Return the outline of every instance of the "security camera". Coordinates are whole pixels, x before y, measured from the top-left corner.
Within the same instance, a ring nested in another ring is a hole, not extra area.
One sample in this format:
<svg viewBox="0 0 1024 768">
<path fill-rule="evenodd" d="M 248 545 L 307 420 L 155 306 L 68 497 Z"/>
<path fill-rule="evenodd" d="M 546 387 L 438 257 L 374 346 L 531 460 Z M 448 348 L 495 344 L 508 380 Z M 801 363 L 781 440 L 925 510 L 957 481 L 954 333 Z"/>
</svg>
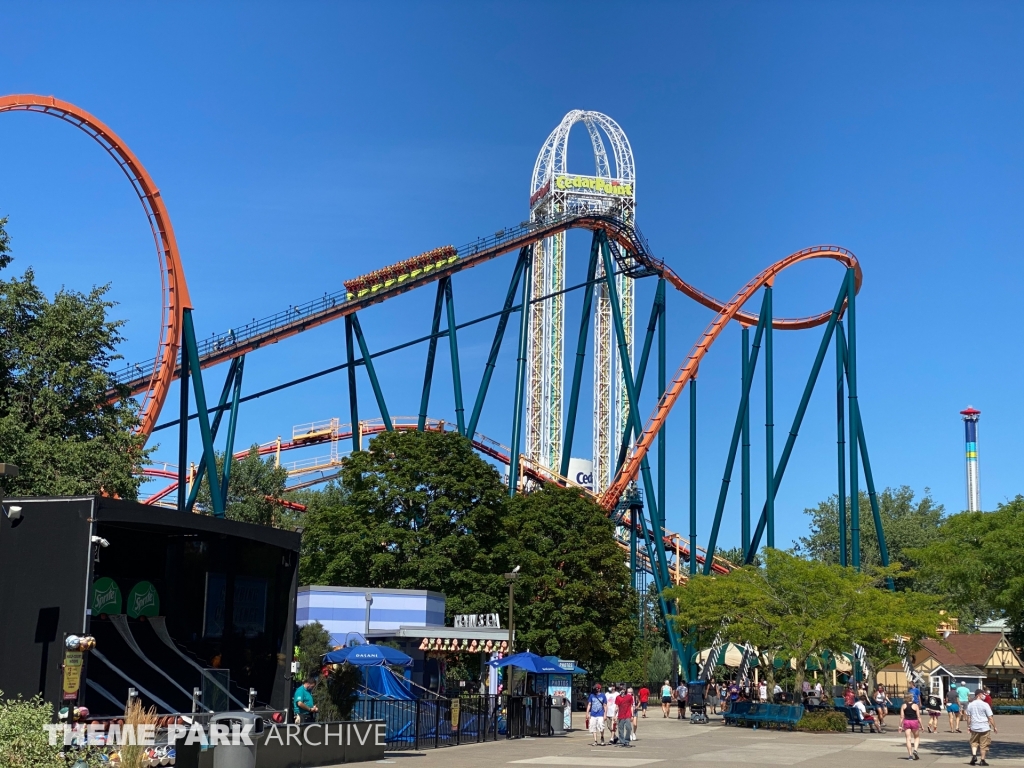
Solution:
<svg viewBox="0 0 1024 768">
<path fill-rule="evenodd" d="M 21 519 L 22 513 L 22 506 L 11 505 L 3 508 L 9 520 L 13 522 Z"/>
<path fill-rule="evenodd" d="M 103 548 L 109 547 L 109 541 L 99 536 L 91 536 L 91 542 L 98 545 Z"/>
</svg>

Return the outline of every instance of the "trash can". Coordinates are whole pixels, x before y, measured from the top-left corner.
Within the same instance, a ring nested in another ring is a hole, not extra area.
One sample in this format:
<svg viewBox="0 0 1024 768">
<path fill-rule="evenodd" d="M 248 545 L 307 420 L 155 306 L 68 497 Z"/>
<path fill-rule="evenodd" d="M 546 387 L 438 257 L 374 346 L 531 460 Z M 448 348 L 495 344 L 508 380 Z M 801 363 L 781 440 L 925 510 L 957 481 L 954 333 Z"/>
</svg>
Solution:
<svg viewBox="0 0 1024 768">
<path fill-rule="evenodd" d="M 564 724 L 566 697 L 556 695 L 551 697 L 550 718 L 550 727 L 552 735 L 563 735 L 565 731 Z"/>
<path fill-rule="evenodd" d="M 245 744 L 243 739 L 236 745 L 230 745 L 218 744 L 213 747 L 213 768 L 255 768 L 258 737 L 263 733 L 264 723 L 262 716 L 249 712 L 242 711 L 220 713 L 212 716 L 210 722 L 211 736 L 215 725 L 226 726 L 230 735 L 233 730 L 244 732 L 247 726 L 251 726 L 248 733 L 252 744 Z"/>
</svg>

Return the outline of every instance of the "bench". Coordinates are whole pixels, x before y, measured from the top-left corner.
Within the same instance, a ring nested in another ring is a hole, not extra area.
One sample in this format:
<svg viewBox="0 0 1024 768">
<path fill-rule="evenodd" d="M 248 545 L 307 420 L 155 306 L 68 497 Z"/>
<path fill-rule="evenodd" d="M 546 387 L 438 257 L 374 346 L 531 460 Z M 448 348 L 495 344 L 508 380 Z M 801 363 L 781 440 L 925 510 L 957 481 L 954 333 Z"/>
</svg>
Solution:
<svg viewBox="0 0 1024 768">
<path fill-rule="evenodd" d="M 994 714 L 1024 714 L 1024 705 L 994 705 L 992 708 Z"/>
<path fill-rule="evenodd" d="M 726 723 L 734 725 L 751 725 L 755 726 L 764 725 L 769 727 L 786 728 L 792 729 L 802 717 L 804 712 L 804 707 L 799 705 L 780 705 L 764 703 L 744 702 L 735 702 L 723 716 Z"/>
<path fill-rule="evenodd" d="M 841 712 L 847 718 L 847 722 L 850 726 L 852 732 L 859 728 L 859 732 L 863 733 L 865 727 L 873 727 L 878 730 L 877 721 L 872 721 L 861 719 L 859 715 L 859 711 L 854 707 L 837 706 L 836 711 Z"/>
</svg>

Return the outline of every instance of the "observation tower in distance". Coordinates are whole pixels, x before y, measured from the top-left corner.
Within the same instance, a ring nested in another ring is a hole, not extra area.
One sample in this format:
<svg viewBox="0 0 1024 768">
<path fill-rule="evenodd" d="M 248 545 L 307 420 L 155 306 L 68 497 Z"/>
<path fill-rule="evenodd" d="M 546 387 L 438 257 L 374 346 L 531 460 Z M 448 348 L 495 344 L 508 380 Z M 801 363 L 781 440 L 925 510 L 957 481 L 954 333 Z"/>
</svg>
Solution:
<svg viewBox="0 0 1024 768">
<path fill-rule="evenodd" d="M 981 411 L 969 406 L 964 410 L 960 412 L 965 428 L 965 450 L 966 474 L 967 510 L 973 512 L 981 511 L 980 494 L 980 485 L 978 467 L 977 431 Z"/>
</svg>

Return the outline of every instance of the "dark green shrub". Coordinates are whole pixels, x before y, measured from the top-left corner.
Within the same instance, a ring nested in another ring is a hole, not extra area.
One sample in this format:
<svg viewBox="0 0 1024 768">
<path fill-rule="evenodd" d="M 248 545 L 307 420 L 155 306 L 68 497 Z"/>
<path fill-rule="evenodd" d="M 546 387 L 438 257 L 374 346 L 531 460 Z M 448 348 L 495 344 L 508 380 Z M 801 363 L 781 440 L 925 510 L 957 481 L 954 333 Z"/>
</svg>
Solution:
<svg viewBox="0 0 1024 768">
<path fill-rule="evenodd" d="M 830 711 L 828 712 L 806 712 L 796 726 L 796 730 L 808 732 L 845 732 L 847 727 L 847 717 L 840 712 Z"/>
<path fill-rule="evenodd" d="M 0 768 L 57 768 L 64 765 L 64 761 L 58 757 L 59 747 L 50 745 L 44 726 L 53 722 L 53 712 L 51 704 L 44 702 L 37 696 L 27 700 L 22 699 L 4 700 L 0 691 Z"/>
</svg>

